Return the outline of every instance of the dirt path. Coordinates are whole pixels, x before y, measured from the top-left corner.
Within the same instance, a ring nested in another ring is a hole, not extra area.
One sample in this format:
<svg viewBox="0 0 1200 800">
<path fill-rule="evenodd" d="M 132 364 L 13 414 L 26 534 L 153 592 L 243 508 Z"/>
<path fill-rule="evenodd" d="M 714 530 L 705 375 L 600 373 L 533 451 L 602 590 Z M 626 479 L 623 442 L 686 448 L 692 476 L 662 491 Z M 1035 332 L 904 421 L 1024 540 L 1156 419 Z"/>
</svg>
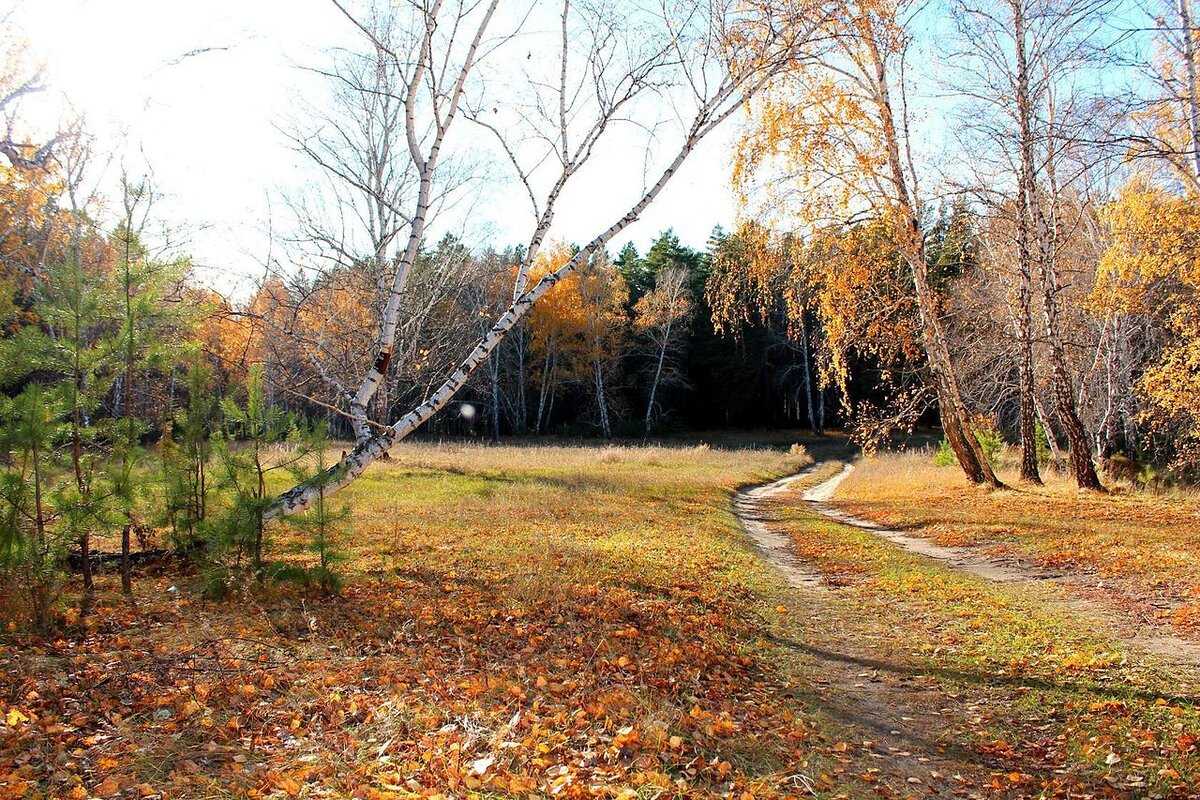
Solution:
<svg viewBox="0 0 1200 800">
<path fill-rule="evenodd" d="M 775 643 L 787 649 L 798 682 L 796 692 L 819 718 L 826 753 L 850 772 L 874 773 L 870 790 L 850 790 L 848 797 L 871 796 L 875 790 L 901 797 L 1031 797 L 1026 784 L 1010 785 L 1006 776 L 1026 772 L 1043 782 L 1063 773 L 1037 756 L 980 749 L 979 743 L 997 735 L 991 727 L 999 719 L 1020 727 L 1029 723 L 1010 711 L 1020 694 L 1011 684 L 967 673 L 945 672 L 906 658 L 900 630 L 859 618 L 862 607 L 798 556 L 783 521 L 791 518 L 785 505 L 800 499 L 811 512 L 873 534 L 904 550 L 962 572 L 1031 593 L 1061 615 L 1124 643 L 1130 650 L 1155 654 L 1182 678 L 1199 674 L 1200 645 L 1138 623 L 1123 611 L 1085 593 L 1081 579 L 1056 573 L 1013 559 L 1002 560 L 989 555 L 985 548 L 949 547 L 848 514 L 834 505 L 833 495 L 853 468 L 851 464 L 825 478 L 841 460 L 829 459 L 787 478 L 737 492 L 732 508 L 762 558 L 779 570 L 791 589 L 782 595 L 788 614 Z M 1039 736 L 1044 726 L 1028 730 L 1030 738 Z"/>
<path fill-rule="evenodd" d="M 980 797 L 972 789 L 986 786 L 996 765 L 982 762 L 978 753 L 967 752 L 959 744 L 969 723 L 952 706 L 934 677 L 906 671 L 878 658 L 878 643 L 847 626 L 835 589 L 795 557 L 790 537 L 777 530 L 771 506 L 820 471 L 826 462 L 819 462 L 799 473 L 736 493 L 733 502 L 735 513 L 760 555 L 782 574 L 789 586 L 800 590 L 791 610 L 819 635 L 798 642 L 782 637 L 775 641 L 792 652 L 803 673 L 809 676 L 806 689 L 797 692 L 829 723 L 829 736 L 845 740 L 843 755 L 867 769 L 882 767 L 878 780 L 889 784 L 891 792 L 902 797 L 914 792 L 933 797 Z"/>
<path fill-rule="evenodd" d="M 970 548 L 941 546 L 923 537 L 909 535 L 899 530 L 880 526 L 870 521 L 846 513 L 828 504 L 839 485 L 854 469 L 853 464 L 847 464 L 839 473 L 804 492 L 802 497 L 814 511 L 841 523 L 871 532 L 896 544 L 907 551 L 948 563 L 952 568 L 972 573 L 989 580 L 1000 581 L 1015 581 L 1050 578 L 1051 574 L 1036 571 L 1031 568 L 987 558 L 976 549 Z"/>
<path fill-rule="evenodd" d="M 783 574 L 789 585 L 796 587 L 823 588 L 824 584 L 820 575 L 803 567 L 792 553 L 792 546 L 788 537 L 771 528 L 764 501 L 777 497 L 788 492 L 793 484 L 808 477 L 820 467 L 820 462 L 801 472 L 764 485 L 742 490 L 733 497 L 733 508 L 743 527 L 750 536 L 760 554 Z"/>
<path fill-rule="evenodd" d="M 1097 623 L 1106 632 L 1130 646 L 1181 664 L 1200 666 L 1200 643 L 1177 637 L 1161 629 L 1130 618 L 1128 614 L 1092 594 L 1087 594 L 1080 578 L 1055 572 L 1011 558 L 1003 560 L 990 556 L 980 548 L 942 546 L 925 538 L 882 526 L 838 509 L 830 503 L 837 488 L 855 467 L 848 463 L 838 474 L 804 491 L 802 498 L 813 511 L 838 522 L 870 532 L 893 543 L 909 552 L 939 561 L 953 569 L 970 573 L 991 581 L 1028 583 L 1032 585 L 1055 586 L 1063 590 L 1058 598 L 1048 598 L 1048 602 L 1068 614 L 1087 618 Z M 770 493 L 776 495 L 786 491 L 793 483 L 818 468 L 819 464 L 802 473 L 760 488 L 778 487 Z M 787 569 L 805 571 L 784 549 L 784 555 L 791 561 Z M 771 561 L 771 554 L 764 550 L 764 555 Z M 786 538 L 774 533 L 777 538 Z"/>
</svg>

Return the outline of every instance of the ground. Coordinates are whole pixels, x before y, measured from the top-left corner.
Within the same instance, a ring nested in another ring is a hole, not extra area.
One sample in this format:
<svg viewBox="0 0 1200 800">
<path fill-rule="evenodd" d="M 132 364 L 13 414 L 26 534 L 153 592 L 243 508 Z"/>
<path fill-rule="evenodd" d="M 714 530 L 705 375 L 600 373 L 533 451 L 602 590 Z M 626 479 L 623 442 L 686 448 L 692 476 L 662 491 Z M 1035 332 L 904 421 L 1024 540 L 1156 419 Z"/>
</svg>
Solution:
<svg viewBox="0 0 1200 800">
<path fill-rule="evenodd" d="M 474 796 L 651 797 L 1195 796 L 1200 793 L 1199 721 L 1193 665 L 1146 653 L 1115 620 L 1137 604 L 1114 601 L 1111 615 L 1071 584 L 1047 580 L 993 581 L 907 551 L 873 532 L 830 521 L 802 493 L 842 469 L 844 442 L 804 442 L 819 462 L 776 437 L 773 447 L 502 447 L 405 445 L 337 498 L 354 508 L 345 538 L 347 586 L 337 598 L 285 587 L 255 588 L 220 604 L 201 598 L 201 578 L 168 566 L 138 576 L 137 609 L 123 603 L 107 575 L 99 608 L 49 641 L 12 631 L 1 652 L 0 796 L 72 798 L 131 796 L 209 798 Z M 976 518 L 952 499 L 959 485 L 921 458 L 907 471 L 886 460 L 859 465 L 831 501 L 902 525 L 910 490 L 884 494 L 881 483 L 915 481 L 933 507 L 963 511 L 940 535 L 958 546 L 993 541 L 973 520 L 995 517 L 1006 498 L 970 494 Z M 812 472 L 757 505 L 754 516 L 785 539 L 802 581 L 778 571 L 740 526 L 732 500 L 739 490 L 805 469 Z M 1139 501 L 1200 519 L 1191 503 L 1117 496 L 1079 500 L 1113 517 Z M 1017 546 L 1029 564 L 1072 536 L 1049 521 Z M 1135 587 L 1167 575 L 1182 588 L 1192 574 L 1155 566 L 1123 568 Z M 1140 519 L 1128 530 L 1111 519 L 1109 539 L 1138 550 Z M 274 552 L 303 561 L 294 533 L 277 531 Z M 1183 638 L 1193 635 L 1185 614 L 1161 619 Z M 1054 562 L 1057 572 L 1080 572 L 1084 564 Z M 1077 520 L 1064 493 L 1062 520 Z"/>
</svg>

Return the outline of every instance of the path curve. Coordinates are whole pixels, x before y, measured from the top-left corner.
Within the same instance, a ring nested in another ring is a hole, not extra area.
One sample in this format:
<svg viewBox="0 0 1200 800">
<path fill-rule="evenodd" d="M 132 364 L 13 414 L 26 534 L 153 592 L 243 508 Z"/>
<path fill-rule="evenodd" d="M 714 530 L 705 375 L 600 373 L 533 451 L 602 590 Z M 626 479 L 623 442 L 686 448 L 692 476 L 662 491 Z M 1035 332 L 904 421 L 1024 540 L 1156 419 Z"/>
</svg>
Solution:
<svg viewBox="0 0 1200 800">
<path fill-rule="evenodd" d="M 910 535 L 896 529 L 883 526 L 845 512 L 829 504 L 836 489 L 854 469 L 854 464 L 846 464 L 841 472 L 804 492 L 802 497 L 814 511 L 835 521 L 873 533 L 896 544 L 906 551 L 949 563 L 951 567 L 974 574 L 989 580 L 998 581 L 1044 580 L 1054 577 L 1046 572 L 1027 567 L 1006 564 L 998 560 L 983 557 L 977 549 L 961 547 L 942 546 L 923 537 Z"/>
<path fill-rule="evenodd" d="M 939 561 L 956 570 L 970 573 L 991 581 L 1050 583 L 1068 588 L 1075 581 L 1064 575 L 1014 561 L 1008 563 L 988 557 L 976 548 L 942 546 L 928 539 L 874 523 L 836 508 L 830 502 L 837 488 L 855 468 L 848 462 L 839 473 L 803 491 L 801 498 L 814 512 L 840 523 L 867 531 L 891 542 L 909 552 Z M 828 462 L 818 462 L 799 473 L 759 486 L 739 491 L 734 498 L 734 510 L 743 526 L 764 558 L 782 573 L 791 586 L 828 589 L 820 574 L 807 568 L 795 557 L 793 544 L 788 536 L 772 528 L 771 519 L 765 512 L 764 503 L 790 491 L 793 484 L 811 475 Z M 1058 604 L 1070 613 L 1085 613 L 1101 620 L 1114 636 L 1127 644 L 1177 662 L 1200 666 L 1200 643 L 1131 624 L 1124 614 L 1103 603 L 1079 596 L 1072 591 L 1073 597 Z"/>
<path fill-rule="evenodd" d="M 796 474 L 765 484 L 741 490 L 734 495 L 733 506 L 736 515 L 743 528 L 751 538 L 756 548 L 764 559 L 782 573 L 789 585 L 796 587 L 825 588 L 821 574 L 807 569 L 795 558 L 793 545 L 789 537 L 771 527 L 764 502 L 788 492 L 794 483 L 803 479 L 818 469 L 825 462 L 818 462 Z"/>
</svg>

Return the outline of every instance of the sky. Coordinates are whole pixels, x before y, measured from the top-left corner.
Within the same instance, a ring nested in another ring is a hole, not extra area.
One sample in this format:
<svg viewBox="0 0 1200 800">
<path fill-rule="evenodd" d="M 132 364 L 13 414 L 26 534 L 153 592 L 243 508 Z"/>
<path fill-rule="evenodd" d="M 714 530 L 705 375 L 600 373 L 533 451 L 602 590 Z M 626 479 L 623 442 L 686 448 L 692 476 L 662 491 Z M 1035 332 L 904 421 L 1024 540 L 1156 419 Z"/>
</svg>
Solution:
<svg viewBox="0 0 1200 800">
<path fill-rule="evenodd" d="M 181 232 L 184 247 L 201 267 L 201 276 L 226 291 L 246 291 L 273 251 L 269 231 L 281 224 L 281 191 L 295 186 L 303 164 L 289 148 L 282 129 L 304 101 L 322 97 L 325 89 L 304 67 L 321 63 L 330 48 L 354 44 L 358 35 L 329 0 L 210 0 L 200 3 L 177 0 L 23 0 L 9 23 L 45 64 L 55 97 L 65 99 L 97 138 L 97 149 L 111 154 L 98 180 L 112 183 L 123 168 L 134 175 L 147 171 L 161 196 L 155 215 Z M 729 183 L 729 154 L 738 131 L 734 119 L 705 142 L 641 219 L 612 243 L 614 253 L 628 240 L 644 251 L 659 232 L 672 227 L 686 244 L 703 248 L 715 224 L 731 225 L 737 213 Z M 628 137 L 603 150 L 561 205 L 552 236 L 574 242 L 589 239 L 625 212 L 643 177 L 643 159 Z M 527 204 L 498 178 L 470 209 L 470 229 L 499 247 L 528 240 L 530 228 Z M 463 122 L 455 132 L 465 144 L 480 132 Z"/>
</svg>

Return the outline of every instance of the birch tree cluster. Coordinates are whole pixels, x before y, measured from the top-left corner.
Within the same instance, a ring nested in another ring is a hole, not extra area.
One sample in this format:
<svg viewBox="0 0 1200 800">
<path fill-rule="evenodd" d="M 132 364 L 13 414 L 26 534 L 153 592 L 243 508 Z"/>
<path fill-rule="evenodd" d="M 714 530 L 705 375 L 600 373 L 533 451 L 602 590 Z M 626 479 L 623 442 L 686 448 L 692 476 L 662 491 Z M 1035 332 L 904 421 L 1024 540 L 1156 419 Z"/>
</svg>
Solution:
<svg viewBox="0 0 1200 800">
<path fill-rule="evenodd" d="M 1193 9 L 1190 3 L 1154 5 L 1138 27 L 1106 0 L 1007 0 L 1001 3 L 950 2 L 931 6 L 893 0 L 844 4 L 829 23 L 839 34 L 811 59 L 788 68 L 758 97 L 734 164 L 748 219 L 737 232 L 749 255 L 719 264 L 711 290 L 720 323 L 735 328 L 752 313 L 819 322 L 828 347 L 820 364 L 821 382 L 842 388 L 843 406 L 860 438 L 871 447 L 935 414 L 944 432 L 946 452 L 973 482 L 1002 485 L 981 442 L 1004 436 L 1018 452 L 1018 480 L 1040 484 L 1045 468 L 1065 468 L 1081 488 L 1101 489 L 1101 476 L 1150 482 L 1195 474 L 1195 306 L 1190 225 L 1200 144 Z M 857 400 L 848 393 L 852 364 L 877 372 L 883 395 Z"/>
</svg>

